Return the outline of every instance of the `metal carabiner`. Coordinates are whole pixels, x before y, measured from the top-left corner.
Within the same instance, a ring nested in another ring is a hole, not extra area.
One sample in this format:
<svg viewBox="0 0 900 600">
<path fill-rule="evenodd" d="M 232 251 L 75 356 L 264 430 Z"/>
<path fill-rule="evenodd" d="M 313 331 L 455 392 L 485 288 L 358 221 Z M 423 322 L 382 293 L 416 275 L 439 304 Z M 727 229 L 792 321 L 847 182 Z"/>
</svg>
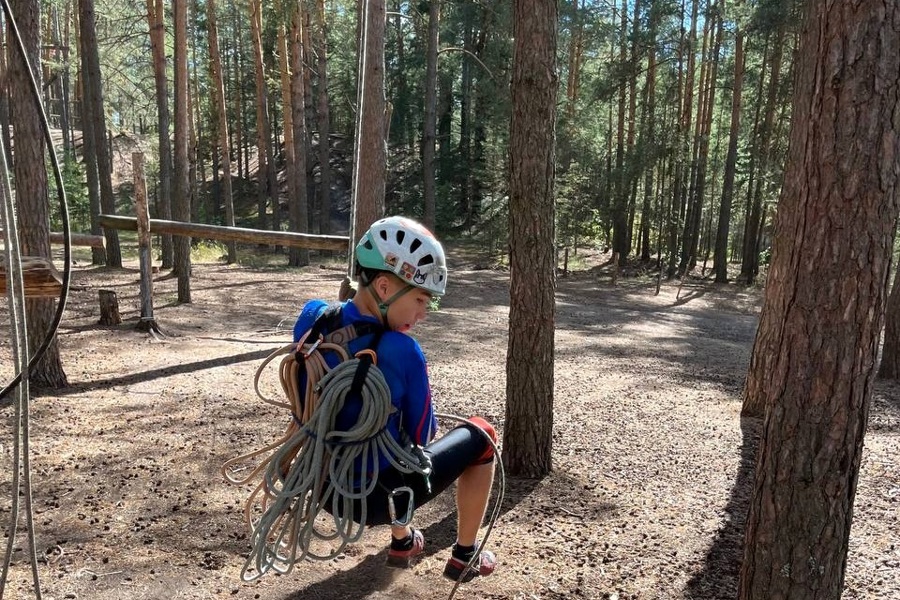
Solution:
<svg viewBox="0 0 900 600">
<path fill-rule="evenodd" d="M 309 346 L 307 350 L 303 352 L 304 359 L 308 359 L 311 354 L 316 351 L 318 347 L 324 340 L 323 336 L 320 335 L 318 339 L 313 343 Z"/>
<path fill-rule="evenodd" d="M 415 508 L 414 501 L 414 492 L 409 486 L 402 486 L 392 490 L 388 496 L 388 508 L 392 526 L 405 527 L 409 525 L 412 521 Z M 409 499 L 407 509 L 403 519 L 398 519 L 396 509 L 394 497 L 407 492 Z"/>
</svg>

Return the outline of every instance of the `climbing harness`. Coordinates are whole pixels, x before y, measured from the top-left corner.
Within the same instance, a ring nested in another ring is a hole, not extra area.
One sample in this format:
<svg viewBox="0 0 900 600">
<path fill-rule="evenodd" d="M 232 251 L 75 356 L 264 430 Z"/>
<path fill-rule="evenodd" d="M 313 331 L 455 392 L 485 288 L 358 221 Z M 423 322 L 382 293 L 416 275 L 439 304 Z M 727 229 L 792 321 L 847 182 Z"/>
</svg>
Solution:
<svg viewBox="0 0 900 600">
<path fill-rule="evenodd" d="M 244 517 L 251 530 L 251 551 L 240 574 L 245 581 L 253 581 L 270 570 L 285 574 L 303 559 L 330 560 L 340 554 L 346 545 L 361 539 L 367 518 L 366 498 L 378 486 L 379 457 L 384 456 L 398 472 L 429 477 L 432 465 L 421 448 L 411 443 L 399 444 L 387 429 L 388 420 L 395 411 L 387 383 L 377 365 L 376 348 L 384 329 L 372 323 L 358 323 L 323 333 L 341 320 L 340 306 L 327 309 L 299 343 L 280 348 L 267 357 L 257 371 L 254 381 L 255 392 L 262 401 L 290 410 L 292 418 L 283 437 L 268 446 L 225 462 L 222 469 L 227 481 L 243 485 L 261 477 L 245 504 Z M 259 378 L 267 365 L 282 355 L 278 373 L 287 402 L 269 398 L 259 390 Z M 358 402 L 360 413 L 353 427 L 336 429 L 338 415 L 348 402 Z M 348 347 L 350 340 L 372 333 L 375 343 L 351 357 Z M 239 465 L 262 455 L 267 455 L 245 478 L 234 477 L 233 470 Z M 325 553 L 312 546 L 317 541 L 338 543 Z M 337 356 L 339 363 L 332 369 L 326 360 L 327 352 Z M 324 510 L 331 514 L 331 524 L 316 518 Z M 304 392 L 299 391 L 303 372 L 306 376 Z M 359 507 L 358 522 L 354 521 L 354 507 Z M 404 520 L 412 519 L 412 510 L 407 510 Z"/>
<path fill-rule="evenodd" d="M 28 557 L 32 571 L 33 591 L 37 600 L 42 598 L 35 539 L 30 454 L 30 391 L 28 381 L 30 371 L 45 354 L 56 334 L 64 312 L 68 294 L 71 269 L 71 240 L 68 208 L 59 162 L 54 148 L 48 120 L 41 101 L 41 94 L 27 55 L 22 38 L 8 0 L 0 0 L 6 21 L 21 58 L 30 83 L 29 88 L 38 109 L 43 134 L 49 152 L 59 199 L 64 243 L 64 265 L 61 292 L 54 317 L 42 342 L 33 354 L 29 353 L 25 312 L 25 299 L 20 246 L 17 231 L 16 211 L 8 174 L 9 167 L 6 161 L 6 148 L 0 138 L 0 222 L 3 226 L 7 277 L 7 294 L 13 338 L 13 350 L 16 373 L 12 380 L 0 390 L 0 405 L 7 405 L 12 401 L 6 399 L 15 388 L 16 392 L 14 416 L 11 517 L 7 537 L 7 544 L 0 573 L 0 599 L 4 594 L 15 545 L 20 496 L 24 498 L 26 536 L 29 548 Z"/>
</svg>

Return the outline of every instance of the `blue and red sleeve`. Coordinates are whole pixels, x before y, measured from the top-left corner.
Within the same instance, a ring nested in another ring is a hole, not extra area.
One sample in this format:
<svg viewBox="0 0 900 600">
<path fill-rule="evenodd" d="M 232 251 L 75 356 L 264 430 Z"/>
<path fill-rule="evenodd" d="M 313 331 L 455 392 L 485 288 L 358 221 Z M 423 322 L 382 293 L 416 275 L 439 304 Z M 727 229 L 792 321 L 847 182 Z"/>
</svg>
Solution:
<svg viewBox="0 0 900 600">
<path fill-rule="evenodd" d="M 403 411 L 403 428 L 415 444 L 424 446 L 431 441 L 437 429 L 437 423 L 433 408 L 431 391 L 425 358 L 419 346 L 414 344 L 414 354 L 406 371 L 407 375 L 406 405 Z"/>
</svg>

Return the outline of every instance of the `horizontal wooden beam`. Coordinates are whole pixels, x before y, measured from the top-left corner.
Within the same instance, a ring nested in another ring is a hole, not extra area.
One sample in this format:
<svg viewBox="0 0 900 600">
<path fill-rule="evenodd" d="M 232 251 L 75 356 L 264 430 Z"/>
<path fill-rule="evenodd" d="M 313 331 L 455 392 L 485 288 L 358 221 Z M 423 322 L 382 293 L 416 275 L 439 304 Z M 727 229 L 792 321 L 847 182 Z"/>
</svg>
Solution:
<svg viewBox="0 0 900 600">
<path fill-rule="evenodd" d="M 105 238 L 101 235 L 97 235 L 77 233 L 70 233 L 70 238 L 72 246 L 87 246 L 101 248 L 105 248 Z M 50 232 L 49 236 L 51 244 L 64 244 L 65 235 L 61 232 Z M 0 228 L 0 236 L 4 231 Z"/>
<path fill-rule="evenodd" d="M 99 248 L 105 248 L 105 238 L 101 235 L 97 235 L 77 233 L 70 233 L 71 246 L 85 246 Z M 54 244 L 64 244 L 64 234 L 60 232 L 50 232 L 50 241 Z"/>
<path fill-rule="evenodd" d="M 41 257 L 22 257 L 23 279 L 26 297 L 58 297 L 62 289 L 62 276 L 50 261 Z M 5 294 L 7 283 L 6 260 L 4 255 L 0 254 L 0 293 Z"/>
<path fill-rule="evenodd" d="M 168 234 L 223 241 L 231 241 L 312 249 L 340 251 L 348 249 L 349 237 L 343 236 L 302 234 L 293 232 L 274 231 L 181 222 L 157 219 L 150 219 L 150 230 L 152 234 Z M 137 231 L 137 220 L 133 217 L 106 215 L 99 215 L 99 222 L 102 227 L 122 230 Z"/>
</svg>

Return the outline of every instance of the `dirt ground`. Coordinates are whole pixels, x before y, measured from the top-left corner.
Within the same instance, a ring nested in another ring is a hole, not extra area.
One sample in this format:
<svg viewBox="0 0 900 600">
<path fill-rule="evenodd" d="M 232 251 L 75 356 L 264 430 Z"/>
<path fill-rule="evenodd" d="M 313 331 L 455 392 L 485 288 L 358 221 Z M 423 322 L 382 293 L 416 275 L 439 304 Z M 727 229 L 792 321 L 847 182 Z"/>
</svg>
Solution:
<svg viewBox="0 0 900 600">
<path fill-rule="evenodd" d="M 252 374 L 268 352 L 289 340 L 293 318 L 305 299 L 336 297 L 341 272 L 315 264 L 300 271 L 280 268 L 253 269 L 212 264 L 195 265 L 191 305 L 177 305 L 174 280 L 158 274 L 154 284 L 156 317 L 167 337 L 158 340 L 134 329 L 139 313 L 137 267 L 117 270 L 76 267 L 72 295 L 59 337 L 71 388 L 34 399 L 31 426 L 34 507 L 40 577 L 45 599 L 115 600 L 148 599 L 446 599 L 452 587 L 440 574 L 454 536 L 453 499 L 448 493 L 416 514 L 427 541 L 427 555 L 409 572 L 384 568 L 388 529 L 375 528 L 337 560 L 299 565 L 292 573 L 243 584 L 240 577 L 249 539 L 239 513 L 248 489 L 225 484 L 219 470 L 224 460 L 274 440 L 287 423 L 287 415 L 253 397 Z M 502 511 L 489 543 L 501 561 L 495 575 L 462 587 L 457 599 L 734 599 L 758 422 L 740 420 L 740 397 L 760 305 L 760 291 L 693 280 L 682 287 L 666 283 L 657 297 L 651 279 L 627 278 L 614 288 L 607 273 L 594 269 L 559 280 L 553 473 L 543 480 L 508 480 Z M 447 297 L 415 332 L 428 357 L 436 403 L 440 411 L 483 415 L 503 428 L 508 305 L 506 272 L 456 260 Z M 879 383 L 872 409 L 856 502 L 844 598 L 851 600 L 900 599 L 900 387 Z M 1 519 L 8 525 L 12 455 L 10 409 L 3 409 Z M 30 598 L 30 568 L 20 534 L 6 598 Z M 116 289 L 124 323 L 115 327 L 98 327 L 97 289 Z M 8 316 L 3 312 L 3 352 L 8 359 Z M 10 361 L 3 359 L 0 375 L 8 380 Z"/>
</svg>

